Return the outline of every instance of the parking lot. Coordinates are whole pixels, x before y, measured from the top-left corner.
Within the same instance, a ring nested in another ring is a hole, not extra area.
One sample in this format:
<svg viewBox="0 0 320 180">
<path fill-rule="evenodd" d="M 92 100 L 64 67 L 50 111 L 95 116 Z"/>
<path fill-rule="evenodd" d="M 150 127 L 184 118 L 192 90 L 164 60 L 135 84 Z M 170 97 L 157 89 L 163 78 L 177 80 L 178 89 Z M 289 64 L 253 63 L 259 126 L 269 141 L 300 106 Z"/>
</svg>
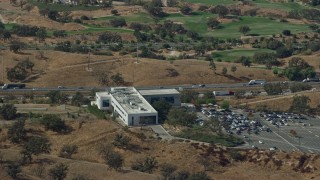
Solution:
<svg viewBox="0 0 320 180">
<path fill-rule="evenodd" d="M 301 151 L 311 153 L 320 153 L 320 119 L 304 115 L 288 113 L 254 113 L 248 118 L 248 114 L 240 110 L 230 111 L 220 111 L 212 109 L 203 109 L 201 114 L 208 120 L 212 117 L 219 119 L 223 125 L 225 133 L 233 134 L 243 139 L 246 143 L 243 147 L 249 148 L 253 148 L 288 151 Z"/>
</svg>

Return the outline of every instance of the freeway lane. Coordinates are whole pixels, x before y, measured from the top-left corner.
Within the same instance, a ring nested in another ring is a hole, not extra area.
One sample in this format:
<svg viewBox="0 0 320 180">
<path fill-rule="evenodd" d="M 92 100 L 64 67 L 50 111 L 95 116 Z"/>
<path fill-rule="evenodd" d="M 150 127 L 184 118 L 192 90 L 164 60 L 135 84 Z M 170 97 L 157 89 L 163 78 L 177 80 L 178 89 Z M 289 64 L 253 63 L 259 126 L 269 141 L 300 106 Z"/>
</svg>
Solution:
<svg viewBox="0 0 320 180">
<path fill-rule="evenodd" d="M 208 84 L 188 85 L 183 85 L 153 86 L 141 86 L 135 87 L 136 89 L 141 90 L 162 89 L 177 89 L 179 90 L 180 88 L 185 89 L 203 89 L 222 88 L 229 89 L 235 88 L 239 88 L 244 87 L 248 89 L 253 88 L 259 87 L 264 88 L 260 85 L 247 85 L 247 83 L 225 83 L 223 84 Z M 37 87 L 35 88 L 14 89 L 0 89 L 0 93 L 3 92 L 20 92 L 41 91 L 49 91 L 53 90 L 66 91 L 89 91 L 93 89 L 103 90 L 107 90 L 111 88 L 109 87 L 66 87 L 62 88 L 52 87 Z M 309 82 L 308 84 L 312 85 L 313 86 L 319 86 L 320 84 L 319 82 Z M 294 83 L 296 82 L 289 82 L 289 84 Z M 270 82 L 273 83 L 279 83 L 277 82 Z"/>
</svg>

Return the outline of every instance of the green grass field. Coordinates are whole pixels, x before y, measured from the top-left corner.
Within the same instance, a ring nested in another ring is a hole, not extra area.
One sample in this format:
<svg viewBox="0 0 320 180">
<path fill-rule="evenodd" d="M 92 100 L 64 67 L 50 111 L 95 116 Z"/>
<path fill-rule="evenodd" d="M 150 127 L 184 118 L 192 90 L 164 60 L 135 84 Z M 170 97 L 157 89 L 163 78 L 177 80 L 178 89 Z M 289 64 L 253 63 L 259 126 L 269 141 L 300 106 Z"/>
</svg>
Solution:
<svg viewBox="0 0 320 180">
<path fill-rule="evenodd" d="M 231 49 L 233 50 L 229 50 L 214 52 L 212 53 L 213 59 L 216 60 L 221 59 L 223 61 L 233 62 L 234 61 L 241 56 L 252 57 L 255 53 L 260 52 L 273 52 L 272 50 L 266 49 Z"/>
<path fill-rule="evenodd" d="M 206 36 L 212 36 L 222 38 L 239 38 L 242 34 L 238 32 L 239 27 L 243 25 L 245 25 L 249 26 L 252 30 L 248 33 L 250 34 L 261 35 L 269 35 L 278 34 L 282 33 L 283 30 L 291 30 L 291 33 L 294 34 L 300 32 L 306 32 L 310 31 L 309 27 L 307 25 L 301 24 L 296 24 L 286 23 L 280 22 L 276 20 L 272 20 L 268 18 L 262 17 L 252 17 L 244 16 L 241 20 L 224 24 L 222 24 L 222 28 L 211 31 L 207 31 L 207 32 L 203 34 Z M 206 30 L 202 30 L 202 32 L 204 31 Z"/>
<path fill-rule="evenodd" d="M 279 2 L 275 3 L 276 2 L 272 3 L 271 2 L 264 0 L 256 0 L 252 2 L 254 4 L 260 8 L 277 9 L 287 11 L 296 10 L 305 8 L 305 7 L 297 3 L 292 2 L 284 3 Z"/>
<path fill-rule="evenodd" d="M 270 2 L 266 0 L 256 0 L 251 2 L 258 7 L 263 8 L 277 9 L 287 11 L 304 8 L 303 6 L 297 3 L 291 2 L 286 3 L 276 2 Z M 229 5 L 236 4 L 240 1 L 232 0 L 187 0 L 187 2 L 196 4 L 213 5 Z"/>
<path fill-rule="evenodd" d="M 166 20 L 170 20 L 174 22 L 178 22 L 182 23 L 184 27 L 188 29 L 196 32 L 200 34 L 202 34 L 206 33 L 208 29 L 206 23 L 208 19 L 213 17 L 217 17 L 217 15 L 211 13 L 203 12 L 197 12 L 190 16 L 185 16 L 178 13 L 171 14 L 168 16 L 162 19 L 162 21 Z"/>
<path fill-rule="evenodd" d="M 62 11 L 60 12 L 68 11 L 85 10 L 89 11 L 94 10 L 100 9 L 103 7 L 95 6 L 88 6 L 80 5 L 76 6 L 68 5 L 54 4 L 48 3 L 48 4 L 41 2 L 37 2 L 37 0 L 28 0 L 28 4 L 29 3 L 35 6 L 36 6 L 41 10 L 47 8 L 49 8 L 51 10 Z"/>
</svg>

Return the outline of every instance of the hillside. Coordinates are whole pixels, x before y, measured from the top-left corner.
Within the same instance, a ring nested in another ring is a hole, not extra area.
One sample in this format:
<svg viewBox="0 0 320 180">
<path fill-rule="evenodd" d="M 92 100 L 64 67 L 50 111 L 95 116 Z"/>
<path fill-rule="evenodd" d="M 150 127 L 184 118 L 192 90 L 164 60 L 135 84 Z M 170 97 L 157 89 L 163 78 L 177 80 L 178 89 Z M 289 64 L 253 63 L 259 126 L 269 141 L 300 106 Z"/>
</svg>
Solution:
<svg viewBox="0 0 320 180">
<path fill-rule="evenodd" d="M 39 125 L 32 123 L 27 123 L 28 133 L 36 132 L 48 137 L 52 145 L 50 154 L 37 156 L 35 162 L 30 165 L 24 165 L 22 172 L 23 179 L 37 179 L 34 169 L 37 167 L 39 162 L 44 162 L 46 171 L 55 163 L 62 162 L 68 165 L 69 169 L 67 179 L 71 179 L 77 175 L 85 175 L 90 178 L 97 179 L 108 176 L 106 179 L 118 178 L 123 179 L 157 179 L 160 175 L 159 168 L 151 175 L 130 170 L 131 163 L 137 159 L 148 156 L 155 157 L 159 166 L 164 163 L 172 164 L 179 168 L 177 170 L 186 170 L 190 172 L 204 171 L 203 167 L 199 162 L 199 157 L 206 157 L 214 167 L 206 171 L 213 179 L 245 179 L 249 178 L 258 179 L 277 179 L 285 177 L 292 179 L 307 179 L 320 177 L 316 170 L 320 165 L 318 155 L 307 155 L 307 160 L 300 166 L 298 166 L 299 157 L 303 155 L 299 153 L 288 154 L 284 152 L 272 152 L 260 150 L 240 150 L 246 159 L 241 162 L 237 162 L 230 157 L 230 149 L 226 150 L 222 147 L 211 145 L 202 145 L 197 143 L 193 143 L 174 141 L 163 141 L 152 138 L 153 136 L 152 132 L 148 129 L 132 128 L 125 130 L 110 120 L 96 120 L 92 119 L 83 123 L 79 130 L 78 122 L 67 120 L 69 126 L 73 128 L 72 133 L 63 135 L 44 130 Z M 108 144 L 112 143 L 115 134 L 121 132 L 132 138 L 131 145 L 133 148 L 128 149 L 116 148 L 116 151 L 123 155 L 125 162 L 123 171 L 118 171 L 110 170 L 104 163 L 103 159 L 99 156 L 97 148 L 102 144 Z M 6 161 L 17 159 L 20 147 L 12 144 L 7 140 L 4 139 L 6 130 L 1 132 L 1 152 L 4 156 Z M 74 144 L 78 146 L 78 151 L 71 160 L 57 157 L 61 148 L 64 144 Z M 137 137 L 138 133 L 142 133 L 146 135 L 147 139 L 141 139 Z M 0 175 L 1 179 L 6 178 L 2 168 Z"/>
</svg>

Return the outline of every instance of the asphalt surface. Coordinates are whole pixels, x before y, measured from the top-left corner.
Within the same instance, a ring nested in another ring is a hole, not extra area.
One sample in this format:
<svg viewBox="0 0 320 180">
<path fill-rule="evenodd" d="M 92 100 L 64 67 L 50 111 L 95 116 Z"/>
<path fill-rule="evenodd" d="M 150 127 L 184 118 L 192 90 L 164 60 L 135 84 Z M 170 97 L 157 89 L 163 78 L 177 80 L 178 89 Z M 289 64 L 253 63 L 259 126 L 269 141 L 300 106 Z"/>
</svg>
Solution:
<svg viewBox="0 0 320 180">
<path fill-rule="evenodd" d="M 308 153 L 320 153 L 320 119 L 308 117 L 307 120 L 295 120 L 289 122 L 287 126 L 279 126 L 279 129 L 277 126 L 273 125 L 264 119 L 259 116 L 254 116 L 262 121 L 260 122 L 265 126 L 271 128 L 272 132 L 261 131 L 259 134 L 253 134 L 243 133 L 239 136 L 247 142 L 247 146 L 252 147 L 252 145 L 258 148 L 265 149 L 269 149 L 275 147 L 279 150 L 288 151 L 300 151 Z M 297 133 L 297 137 L 290 136 L 290 130 L 294 129 Z M 247 136 L 245 139 L 243 135 Z M 298 122 L 301 121 L 302 123 Z M 261 141 L 262 143 L 258 142 Z M 311 126 L 308 125 L 311 124 Z"/>
</svg>

